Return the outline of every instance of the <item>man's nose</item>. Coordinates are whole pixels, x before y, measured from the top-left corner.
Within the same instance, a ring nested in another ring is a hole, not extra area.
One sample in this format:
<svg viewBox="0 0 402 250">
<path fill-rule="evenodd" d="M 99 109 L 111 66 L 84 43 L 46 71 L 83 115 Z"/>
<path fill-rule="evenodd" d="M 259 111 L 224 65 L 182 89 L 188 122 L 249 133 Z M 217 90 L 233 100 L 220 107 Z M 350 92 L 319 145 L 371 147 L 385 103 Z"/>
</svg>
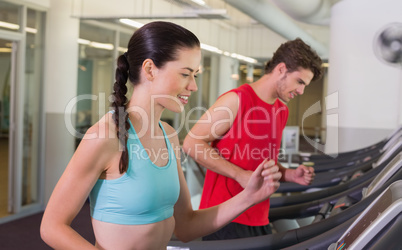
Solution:
<svg viewBox="0 0 402 250">
<path fill-rule="evenodd" d="M 298 95 L 302 95 L 304 93 L 305 85 L 303 84 L 298 88 L 297 87 L 296 91 Z"/>
</svg>

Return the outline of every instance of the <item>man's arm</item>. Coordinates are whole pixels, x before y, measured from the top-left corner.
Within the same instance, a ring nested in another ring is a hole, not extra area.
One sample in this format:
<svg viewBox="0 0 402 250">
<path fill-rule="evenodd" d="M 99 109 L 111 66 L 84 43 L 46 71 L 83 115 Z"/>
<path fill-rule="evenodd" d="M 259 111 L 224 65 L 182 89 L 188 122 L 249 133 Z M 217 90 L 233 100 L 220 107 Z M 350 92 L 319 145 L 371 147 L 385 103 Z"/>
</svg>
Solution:
<svg viewBox="0 0 402 250">
<path fill-rule="evenodd" d="M 191 156 L 196 162 L 210 170 L 227 177 L 234 179 L 244 188 L 246 185 L 253 171 L 248 171 L 241 168 L 236 165 L 231 163 L 222 157 L 220 155 L 215 149 L 210 146 L 211 142 L 224 135 L 231 127 L 237 114 L 239 106 L 239 102 L 238 95 L 233 92 L 229 92 L 218 99 L 198 121 L 189 132 L 184 141 L 183 146 L 184 152 Z"/>
<path fill-rule="evenodd" d="M 287 168 L 283 166 L 278 162 L 277 163 L 278 168 L 279 166 L 279 170 L 282 174 L 282 176 L 280 180 L 282 182 L 294 182 L 303 185 L 310 185 L 314 179 L 315 174 L 314 172 L 314 168 L 301 165 L 298 168 L 294 169 Z"/>
</svg>

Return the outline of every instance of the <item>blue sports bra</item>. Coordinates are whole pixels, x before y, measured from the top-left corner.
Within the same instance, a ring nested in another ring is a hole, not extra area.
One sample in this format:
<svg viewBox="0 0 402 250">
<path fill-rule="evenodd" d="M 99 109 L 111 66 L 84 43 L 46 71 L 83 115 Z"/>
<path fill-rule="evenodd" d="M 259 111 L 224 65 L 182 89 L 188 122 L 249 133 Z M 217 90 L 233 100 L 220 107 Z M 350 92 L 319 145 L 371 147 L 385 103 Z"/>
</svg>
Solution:
<svg viewBox="0 0 402 250">
<path fill-rule="evenodd" d="M 174 151 L 167 137 L 164 129 L 159 121 L 159 125 L 162 129 L 167 147 L 169 155 L 161 153 L 160 157 L 169 156 L 168 165 L 161 167 L 156 166 L 149 158 L 147 151 L 142 145 L 130 121 L 129 137 L 127 143 L 129 155 L 129 165 L 126 173 L 117 179 L 108 180 L 102 179 L 98 179 L 89 196 L 91 216 L 95 219 L 101 221 L 118 224 L 135 225 L 155 223 L 167 219 L 173 215 L 174 206 L 179 196 L 180 188 L 177 167 L 177 163 Z"/>
</svg>

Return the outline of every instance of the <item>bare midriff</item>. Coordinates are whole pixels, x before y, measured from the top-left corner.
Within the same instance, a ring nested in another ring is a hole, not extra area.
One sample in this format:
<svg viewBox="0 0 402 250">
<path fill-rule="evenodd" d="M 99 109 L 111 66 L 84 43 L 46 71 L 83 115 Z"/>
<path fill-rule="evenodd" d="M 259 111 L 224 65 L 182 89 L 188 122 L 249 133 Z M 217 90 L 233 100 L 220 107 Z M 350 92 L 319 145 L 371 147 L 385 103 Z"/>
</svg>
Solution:
<svg viewBox="0 0 402 250">
<path fill-rule="evenodd" d="M 96 220 L 92 218 L 92 223 L 96 241 L 96 247 L 99 249 L 107 249 L 132 250 L 139 249 L 144 250 L 148 249 L 157 250 L 166 250 L 167 245 L 170 240 L 173 233 L 175 223 L 174 216 L 159 222 L 141 225 L 125 225 L 109 223 Z"/>
</svg>

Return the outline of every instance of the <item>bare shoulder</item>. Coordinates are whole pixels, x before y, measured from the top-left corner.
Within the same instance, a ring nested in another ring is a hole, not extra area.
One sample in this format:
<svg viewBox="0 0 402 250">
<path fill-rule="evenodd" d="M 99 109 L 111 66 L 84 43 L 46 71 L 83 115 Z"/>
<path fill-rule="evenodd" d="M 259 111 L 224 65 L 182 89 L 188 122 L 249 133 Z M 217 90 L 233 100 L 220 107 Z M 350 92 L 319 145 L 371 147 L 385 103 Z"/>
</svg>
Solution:
<svg viewBox="0 0 402 250">
<path fill-rule="evenodd" d="M 234 92 L 229 92 L 219 97 L 215 103 L 211 106 L 211 108 L 214 107 L 214 108 L 219 107 L 227 107 L 231 109 L 236 108 L 238 107 L 239 103 L 239 96 Z"/>
<path fill-rule="evenodd" d="M 100 139 L 107 138 L 116 138 L 116 126 L 113 120 L 113 114 L 109 113 L 106 113 L 100 120 L 88 129 L 84 137 L 84 139 L 90 139 L 95 138 L 95 137 Z"/>
<path fill-rule="evenodd" d="M 219 97 L 217 101 L 202 115 L 198 121 L 191 129 L 183 142 L 183 146 L 184 150 L 188 150 L 191 146 L 200 141 L 203 141 L 209 143 L 213 141 L 227 133 L 231 127 L 237 115 L 239 108 L 239 98 L 236 92 L 229 92 Z"/>
<path fill-rule="evenodd" d="M 88 129 L 81 141 L 75 153 L 81 156 L 85 155 L 86 158 L 91 158 L 95 162 L 101 162 L 107 164 L 107 159 L 109 159 L 115 155 L 119 148 L 119 144 L 116 133 L 116 127 L 112 118 L 112 114 L 107 113 L 96 123 Z"/>
<path fill-rule="evenodd" d="M 239 108 L 239 96 L 234 92 L 229 92 L 219 97 L 216 101 L 201 118 L 200 120 L 210 120 L 214 122 L 221 120 L 229 120 L 233 121 L 236 116 Z"/>
</svg>

